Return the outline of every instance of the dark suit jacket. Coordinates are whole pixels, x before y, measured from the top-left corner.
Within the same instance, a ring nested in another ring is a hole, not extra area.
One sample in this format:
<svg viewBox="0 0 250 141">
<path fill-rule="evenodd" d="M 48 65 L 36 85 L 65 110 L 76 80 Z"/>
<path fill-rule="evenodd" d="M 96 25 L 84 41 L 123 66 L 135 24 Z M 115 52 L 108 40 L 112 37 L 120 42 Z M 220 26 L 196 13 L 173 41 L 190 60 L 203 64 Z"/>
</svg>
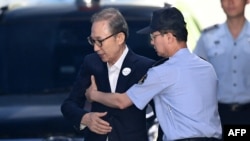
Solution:
<svg viewBox="0 0 250 141">
<path fill-rule="evenodd" d="M 109 82 L 107 64 L 102 61 L 97 54 L 94 53 L 86 56 L 82 65 L 78 76 L 72 91 L 67 99 L 62 103 L 61 110 L 65 118 L 72 122 L 76 128 L 79 128 L 81 119 L 83 115 L 87 113 L 83 108 L 86 101 L 85 92 L 86 88 L 88 88 L 90 84 L 90 76 L 94 74 L 98 90 L 105 92 L 111 92 L 111 90 Z M 123 110 L 118 109 L 110 108 L 99 103 L 93 102 L 91 111 L 98 112 L 103 112 L 107 111 L 109 113 L 103 119 L 107 121 L 111 124 L 112 128 L 112 132 L 108 134 L 109 141 L 147 141 L 148 139 L 146 127 L 145 108 L 144 110 L 140 110 L 133 105 Z M 126 90 L 134 84 L 137 83 L 152 65 L 155 62 L 152 60 L 138 55 L 129 50 L 129 51 L 122 65 L 117 84 L 116 91 L 120 93 L 126 92 Z M 106 141 L 107 135 L 100 135 L 92 132 L 87 128 L 85 128 L 84 135 L 85 141 Z M 125 76 L 121 73 L 124 68 L 130 68 L 131 72 L 129 75 Z"/>
</svg>

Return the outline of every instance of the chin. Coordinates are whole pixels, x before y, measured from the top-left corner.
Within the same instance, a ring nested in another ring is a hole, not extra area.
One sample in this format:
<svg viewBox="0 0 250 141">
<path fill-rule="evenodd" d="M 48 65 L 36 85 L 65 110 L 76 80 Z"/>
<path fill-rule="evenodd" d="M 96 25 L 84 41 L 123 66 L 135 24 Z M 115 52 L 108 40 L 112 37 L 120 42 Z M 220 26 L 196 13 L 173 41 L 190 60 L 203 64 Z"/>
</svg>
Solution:
<svg viewBox="0 0 250 141">
<path fill-rule="evenodd" d="M 101 60 L 104 62 L 108 62 L 108 59 L 103 57 L 101 57 Z"/>
<path fill-rule="evenodd" d="M 107 62 L 107 57 L 106 59 L 103 55 L 99 55 L 100 59 L 104 62 Z"/>
</svg>

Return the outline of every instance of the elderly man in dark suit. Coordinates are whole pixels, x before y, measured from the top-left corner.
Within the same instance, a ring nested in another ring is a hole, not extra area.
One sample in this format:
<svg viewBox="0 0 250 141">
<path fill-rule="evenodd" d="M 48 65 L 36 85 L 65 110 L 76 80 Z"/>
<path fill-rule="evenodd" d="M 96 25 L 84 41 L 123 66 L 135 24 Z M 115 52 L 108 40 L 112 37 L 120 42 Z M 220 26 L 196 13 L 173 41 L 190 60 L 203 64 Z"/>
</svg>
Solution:
<svg viewBox="0 0 250 141">
<path fill-rule="evenodd" d="M 87 100 L 84 94 L 86 90 L 90 85 L 90 76 L 95 75 L 96 83 L 100 91 L 109 92 L 117 92 L 121 93 L 125 91 L 134 84 L 137 83 L 152 65 L 154 61 L 145 57 L 140 56 L 132 52 L 127 46 L 125 42 L 128 36 L 128 27 L 124 18 L 118 10 L 112 8 L 108 8 L 92 16 L 92 23 L 91 34 L 88 38 L 89 43 L 93 46 L 95 53 L 86 56 L 82 65 L 73 89 L 68 98 L 62 103 L 61 110 L 65 118 L 72 122 L 77 129 L 85 131 L 84 132 L 85 141 L 147 141 L 148 139 L 146 125 L 146 109 L 140 110 L 133 105 L 123 110 L 110 108 L 96 102 L 92 103 L 91 113 L 83 109 L 84 105 Z"/>
</svg>

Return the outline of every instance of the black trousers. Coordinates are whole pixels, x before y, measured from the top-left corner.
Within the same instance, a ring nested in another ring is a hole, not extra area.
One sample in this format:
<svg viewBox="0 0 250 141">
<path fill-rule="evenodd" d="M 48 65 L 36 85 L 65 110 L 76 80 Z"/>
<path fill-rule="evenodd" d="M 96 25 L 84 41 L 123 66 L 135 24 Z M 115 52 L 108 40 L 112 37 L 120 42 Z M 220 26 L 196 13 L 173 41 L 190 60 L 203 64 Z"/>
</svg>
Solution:
<svg viewBox="0 0 250 141">
<path fill-rule="evenodd" d="M 198 138 L 188 138 L 176 140 L 174 141 L 222 141 L 222 139 L 212 138 L 200 137 L 196 137 Z M 160 126 L 159 125 L 158 132 L 158 136 L 157 141 L 162 141 L 163 133 L 163 132 Z"/>
<path fill-rule="evenodd" d="M 242 104 L 244 105 L 238 104 L 223 104 L 219 103 L 218 108 L 219 108 L 219 112 L 222 124 L 223 125 L 250 125 L 250 103 L 248 104 Z"/>
<path fill-rule="evenodd" d="M 222 136 L 222 140 L 224 140 L 225 132 L 224 134 L 224 129 L 225 125 L 250 125 L 250 104 L 242 104 L 244 105 L 238 104 L 223 104 L 219 103 L 218 108 L 219 108 L 219 112 L 222 125 L 223 134 Z"/>
<path fill-rule="evenodd" d="M 190 138 L 175 140 L 176 141 L 222 141 L 220 139 L 214 138 L 201 137 L 198 137 L 194 138 Z"/>
</svg>

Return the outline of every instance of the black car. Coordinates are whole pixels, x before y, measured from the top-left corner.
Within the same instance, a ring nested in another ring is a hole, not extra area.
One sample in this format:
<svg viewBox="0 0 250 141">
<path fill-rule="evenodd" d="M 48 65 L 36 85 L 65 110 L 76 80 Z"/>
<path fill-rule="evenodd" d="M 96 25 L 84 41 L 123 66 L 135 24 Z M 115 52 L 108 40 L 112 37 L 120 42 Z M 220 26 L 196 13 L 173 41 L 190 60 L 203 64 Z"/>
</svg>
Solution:
<svg viewBox="0 0 250 141">
<path fill-rule="evenodd" d="M 50 140 L 79 140 L 83 138 L 63 117 L 60 111 L 60 106 L 62 102 L 66 97 L 71 89 L 82 61 L 85 55 L 93 52 L 93 47 L 88 44 L 87 38 L 90 33 L 90 17 L 96 12 L 104 8 L 111 7 L 119 9 L 124 16 L 128 23 L 129 29 L 129 37 L 127 41 L 128 46 L 137 53 L 151 58 L 156 60 L 160 59 L 150 44 L 150 39 L 148 35 L 137 35 L 136 31 L 148 25 L 153 11 L 162 7 L 158 6 L 151 6 L 118 4 L 112 3 L 103 5 L 97 2 L 90 4 L 76 2 L 71 4 L 60 5 L 23 7 L 14 9 L 10 9 L 6 7 L 1 8 L 0 15 L 0 140 L 20 139 L 27 140 L 41 140 L 45 139 Z"/>
</svg>

